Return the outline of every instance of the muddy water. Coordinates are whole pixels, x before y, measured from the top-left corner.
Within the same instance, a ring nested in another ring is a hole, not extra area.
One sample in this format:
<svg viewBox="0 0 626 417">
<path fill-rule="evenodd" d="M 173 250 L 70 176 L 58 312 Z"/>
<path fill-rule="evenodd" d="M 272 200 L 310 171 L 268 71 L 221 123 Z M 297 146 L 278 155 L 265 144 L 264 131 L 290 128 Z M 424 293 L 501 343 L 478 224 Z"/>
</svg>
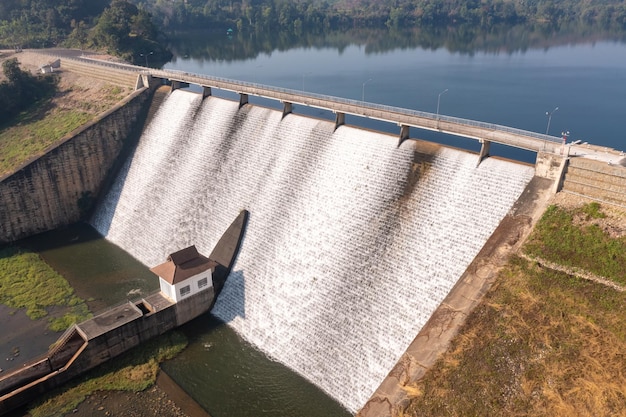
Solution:
<svg viewBox="0 0 626 417">
<path fill-rule="evenodd" d="M 96 313 L 111 305 L 130 299 L 137 298 L 158 288 L 158 283 L 152 273 L 143 265 L 119 248 L 103 239 L 96 231 L 86 224 L 76 224 L 66 228 L 45 233 L 20 241 L 18 245 L 36 252 L 55 270 L 67 279 L 79 297 L 86 301 L 91 312 Z M 0 368 L 5 372 L 21 365 L 25 362 L 45 353 L 51 344 L 55 342 L 62 333 L 50 331 L 48 327 L 49 319 L 54 316 L 61 316 L 64 312 L 64 308 L 48 308 L 48 316 L 35 320 L 30 319 L 23 309 L 13 309 L 0 304 Z"/>
<path fill-rule="evenodd" d="M 16 310 L 0 304 L 0 316 L 2 319 L 0 326 L 0 365 L 1 372 L 6 372 L 21 366 L 24 361 L 35 357 L 47 351 L 48 347 L 58 338 L 59 333 L 53 332 L 47 329 L 47 318 L 41 319 L 36 321 L 32 320 L 28 317 L 23 309 Z"/>
<path fill-rule="evenodd" d="M 131 299 L 135 299 L 158 289 L 158 281 L 148 268 L 119 248 L 106 240 L 88 224 L 75 224 L 66 228 L 41 234 L 20 243 L 36 252 L 54 269 L 67 279 L 75 290 L 78 296 L 87 301 L 90 310 L 95 313 L 109 306 Z"/>
</svg>

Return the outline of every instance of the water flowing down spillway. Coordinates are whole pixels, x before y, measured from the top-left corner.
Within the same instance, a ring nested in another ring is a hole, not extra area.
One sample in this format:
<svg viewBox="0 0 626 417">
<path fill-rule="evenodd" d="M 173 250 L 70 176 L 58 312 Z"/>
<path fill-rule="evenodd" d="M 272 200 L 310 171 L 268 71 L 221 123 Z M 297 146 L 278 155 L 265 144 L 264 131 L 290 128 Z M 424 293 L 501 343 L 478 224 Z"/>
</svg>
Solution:
<svg viewBox="0 0 626 417">
<path fill-rule="evenodd" d="M 415 148 L 410 140 L 397 148 L 397 137 L 345 126 L 334 131 L 334 123 L 290 114 L 282 119 L 282 112 L 225 100 L 177 90 L 166 99 L 142 136 L 136 150 L 93 219 L 92 224 L 109 239 L 151 267 L 159 263 L 170 253 L 192 244 L 207 254 L 242 208 L 251 212 L 240 255 L 213 312 L 265 353 L 306 377 L 352 411 L 358 410 L 372 394 L 493 232 L 533 175 L 532 167 L 489 158 L 476 168 L 477 155 L 440 147 L 426 164 L 415 164 Z"/>
</svg>

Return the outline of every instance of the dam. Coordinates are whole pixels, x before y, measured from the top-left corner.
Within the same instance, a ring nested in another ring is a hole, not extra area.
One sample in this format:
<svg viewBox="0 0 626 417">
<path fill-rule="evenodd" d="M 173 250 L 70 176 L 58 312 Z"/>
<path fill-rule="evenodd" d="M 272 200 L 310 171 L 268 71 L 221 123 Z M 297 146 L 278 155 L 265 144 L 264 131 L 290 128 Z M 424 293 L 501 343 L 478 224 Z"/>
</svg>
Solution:
<svg viewBox="0 0 626 417">
<path fill-rule="evenodd" d="M 92 225 L 102 234 L 147 265 L 153 265 L 169 253 L 192 244 L 209 248 L 236 214 L 247 209 L 250 214 L 241 251 L 213 312 L 269 357 L 283 363 L 315 384 L 353 413 L 359 410 L 381 383 L 475 257 L 533 177 L 534 167 L 489 157 L 477 166 L 475 154 L 414 140 L 399 142 L 394 136 L 274 110 L 176 89 L 167 97 L 145 129 L 136 148 L 91 219 Z"/>
</svg>

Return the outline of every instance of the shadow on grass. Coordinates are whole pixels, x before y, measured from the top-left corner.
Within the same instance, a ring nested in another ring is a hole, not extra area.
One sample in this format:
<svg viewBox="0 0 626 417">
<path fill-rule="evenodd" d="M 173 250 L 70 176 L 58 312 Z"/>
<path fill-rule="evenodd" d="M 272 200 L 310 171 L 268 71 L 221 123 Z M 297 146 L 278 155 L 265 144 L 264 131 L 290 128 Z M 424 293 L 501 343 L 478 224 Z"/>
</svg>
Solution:
<svg viewBox="0 0 626 417">
<path fill-rule="evenodd" d="M 53 101 L 53 96 L 48 96 L 50 97 L 43 98 L 34 103 L 29 107 L 20 112 L 18 116 L 4 123 L 0 123 L 0 131 L 13 127 L 21 125 L 28 124 L 43 120 L 51 110 L 57 107 Z"/>
</svg>

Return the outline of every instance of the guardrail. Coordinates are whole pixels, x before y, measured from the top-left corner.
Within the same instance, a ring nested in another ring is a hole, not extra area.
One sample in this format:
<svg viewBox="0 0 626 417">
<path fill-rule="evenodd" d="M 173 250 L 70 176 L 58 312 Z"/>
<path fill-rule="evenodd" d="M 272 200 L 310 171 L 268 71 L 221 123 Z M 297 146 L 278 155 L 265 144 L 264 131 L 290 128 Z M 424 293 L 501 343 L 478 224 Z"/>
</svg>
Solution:
<svg viewBox="0 0 626 417">
<path fill-rule="evenodd" d="M 300 98 L 292 101 L 300 104 L 311 105 L 307 100 L 315 100 L 328 103 L 328 105 L 315 107 L 323 107 L 329 110 L 335 110 L 333 104 L 339 104 L 345 106 L 352 106 L 354 109 L 353 113 L 359 115 L 373 111 L 383 112 L 376 117 L 391 122 L 396 122 L 397 118 L 387 116 L 383 114 L 423 118 L 435 122 L 445 122 L 465 126 L 469 126 L 487 130 L 507 133 L 550 142 L 560 143 L 562 138 L 502 125 L 462 118 L 385 105 L 303 91 L 265 85 L 261 84 L 175 70 L 149 70 L 144 73 L 157 77 L 169 79 L 210 87 L 222 88 L 235 92 L 261 96 L 288 101 L 287 99 Z"/>
</svg>

